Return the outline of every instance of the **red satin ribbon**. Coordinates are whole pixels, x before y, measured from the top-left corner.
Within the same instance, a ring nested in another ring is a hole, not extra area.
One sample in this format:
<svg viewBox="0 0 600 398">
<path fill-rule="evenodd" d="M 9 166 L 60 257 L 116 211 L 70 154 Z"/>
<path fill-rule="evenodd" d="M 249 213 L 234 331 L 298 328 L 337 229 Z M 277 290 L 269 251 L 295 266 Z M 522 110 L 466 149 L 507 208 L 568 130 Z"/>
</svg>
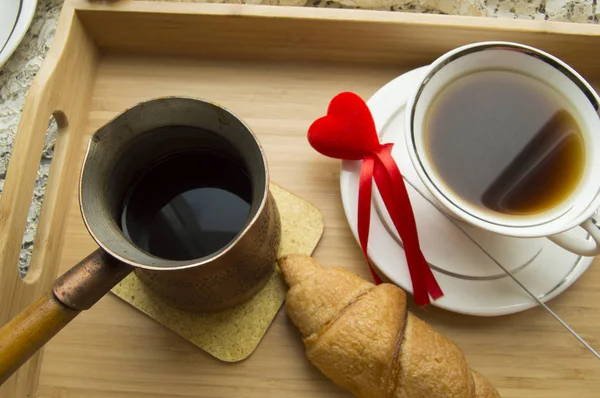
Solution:
<svg viewBox="0 0 600 398">
<path fill-rule="evenodd" d="M 312 147 L 323 155 L 339 159 L 354 160 L 362 160 L 359 181 L 358 206 L 358 234 L 361 247 L 376 284 L 380 284 L 381 280 L 371 266 L 367 253 L 370 225 L 371 202 L 373 179 L 375 181 L 391 219 L 402 240 L 412 283 L 415 303 L 419 305 L 430 304 L 430 295 L 434 300 L 441 297 L 443 293 L 421 251 L 414 214 L 403 178 L 391 154 L 393 144 L 380 144 L 372 116 L 366 103 L 356 94 L 345 92 L 334 97 L 329 106 L 327 115 L 315 121 L 309 128 L 308 139 Z"/>
</svg>

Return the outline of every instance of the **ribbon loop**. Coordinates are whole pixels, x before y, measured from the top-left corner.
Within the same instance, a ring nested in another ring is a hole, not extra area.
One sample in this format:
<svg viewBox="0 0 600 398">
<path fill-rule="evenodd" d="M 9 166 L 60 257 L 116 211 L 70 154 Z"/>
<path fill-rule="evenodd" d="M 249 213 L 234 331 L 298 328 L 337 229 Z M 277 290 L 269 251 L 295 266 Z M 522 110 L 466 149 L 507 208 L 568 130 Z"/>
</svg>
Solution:
<svg viewBox="0 0 600 398">
<path fill-rule="evenodd" d="M 334 97 L 329 106 L 327 115 L 315 121 L 309 128 L 308 139 L 312 147 L 320 153 L 329 157 L 348 160 L 362 160 L 359 181 L 358 206 L 358 232 L 360 245 L 376 284 L 382 282 L 371 266 L 368 254 L 368 241 L 370 228 L 372 187 L 374 180 L 395 228 L 402 239 L 414 294 L 414 300 L 417 305 L 430 304 L 430 297 L 437 300 L 443 293 L 421 251 L 418 236 L 416 221 L 406 186 L 402 175 L 391 154 L 393 144 L 381 144 L 376 131 L 375 124 L 367 104 L 357 94 L 345 92 Z"/>
</svg>

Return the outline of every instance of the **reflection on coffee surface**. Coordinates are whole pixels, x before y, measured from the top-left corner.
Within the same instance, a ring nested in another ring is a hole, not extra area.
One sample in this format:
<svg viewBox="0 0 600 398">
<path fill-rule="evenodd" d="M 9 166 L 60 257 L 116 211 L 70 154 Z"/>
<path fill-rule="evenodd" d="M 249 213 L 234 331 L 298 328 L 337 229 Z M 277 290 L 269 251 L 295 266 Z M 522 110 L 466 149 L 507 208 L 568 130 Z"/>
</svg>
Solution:
<svg viewBox="0 0 600 398">
<path fill-rule="evenodd" d="M 430 162 L 438 176 L 455 194 L 479 208 L 512 215 L 528 215 L 546 211 L 561 203 L 577 188 L 583 173 L 585 162 L 584 144 L 580 128 L 570 111 L 571 106 L 559 93 L 538 80 L 516 72 L 489 70 L 466 75 L 447 85 L 434 99 L 426 117 L 425 132 L 425 145 Z"/>
<path fill-rule="evenodd" d="M 213 254 L 231 242 L 245 225 L 249 215 L 252 190 L 252 184 L 246 169 L 238 160 L 204 150 L 189 150 L 169 156 L 154 163 L 133 186 L 124 203 L 121 221 L 121 227 L 125 235 L 138 247 L 160 258 L 182 261 L 201 258 Z"/>
</svg>

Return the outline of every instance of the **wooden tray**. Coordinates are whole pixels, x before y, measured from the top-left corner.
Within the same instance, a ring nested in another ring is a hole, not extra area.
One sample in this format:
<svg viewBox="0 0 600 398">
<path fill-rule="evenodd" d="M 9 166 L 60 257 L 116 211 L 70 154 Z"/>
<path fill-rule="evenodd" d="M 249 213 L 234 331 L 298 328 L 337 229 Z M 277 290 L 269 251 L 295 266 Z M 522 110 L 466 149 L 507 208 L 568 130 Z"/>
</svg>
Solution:
<svg viewBox="0 0 600 398">
<path fill-rule="evenodd" d="M 274 181 L 310 200 L 325 213 L 326 232 L 315 257 L 328 265 L 338 264 L 367 277 L 366 265 L 344 219 L 339 192 L 339 162 L 317 155 L 304 138 L 310 122 L 324 113 L 329 100 L 340 91 L 352 90 L 367 98 L 379 87 L 408 69 L 429 63 L 445 51 L 470 42 L 495 39 L 516 41 L 540 47 L 566 60 L 593 83 L 600 84 L 600 26 L 345 10 L 150 2 L 96 2 L 66 0 L 52 49 L 29 92 L 0 203 L 0 322 L 4 323 L 47 289 L 55 276 L 96 248 L 83 226 L 76 198 L 77 175 L 87 136 L 119 112 L 141 100 L 164 95 L 185 95 L 209 98 L 234 110 L 258 132 L 267 152 Z M 254 355 L 236 365 L 219 362 L 112 295 L 108 295 L 72 323 L 2 387 L 0 396 L 8 398 L 35 397 L 45 398 L 256 397 L 346 397 L 350 396 L 323 377 L 305 358 L 299 335 L 282 310 Z M 600 364 L 542 310 L 536 309 L 512 316 L 489 319 L 467 317 L 431 308 L 420 315 L 462 347 L 471 365 L 491 379 L 505 397 L 597 397 L 600 390 Z M 54 112 L 61 126 L 29 275 L 21 282 L 16 264 L 48 118 Z M 594 346 L 600 348 L 600 270 L 596 265 L 550 305 Z"/>
</svg>

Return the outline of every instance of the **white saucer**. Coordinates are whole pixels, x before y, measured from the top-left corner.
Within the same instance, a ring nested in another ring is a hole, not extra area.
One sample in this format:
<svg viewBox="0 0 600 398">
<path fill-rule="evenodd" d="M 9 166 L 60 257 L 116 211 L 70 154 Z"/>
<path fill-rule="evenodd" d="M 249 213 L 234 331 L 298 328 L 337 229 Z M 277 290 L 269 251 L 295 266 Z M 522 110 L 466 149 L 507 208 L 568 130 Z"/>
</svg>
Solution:
<svg viewBox="0 0 600 398">
<path fill-rule="evenodd" d="M 543 301 L 550 300 L 568 288 L 588 267 L 593 259 L 572 254 L 544 238 L 528 239 L 509 238 L 483 231 L 451 219 L 439 211 L 433 197 L 419 179 L 409 159 L 403 134 L 405 129 L 405 105 L 411 89 L 425 72 L 427 66 L 403 74 L 383 87 L 371 97 L 367 103 L 372 113 L 382 143 L 393 142 L 394 146 L 392 154 L 405 179 L 415 215 L 422 250 L 445 296 L 431 303 L 436 306 L 459 313 L 482 316 L 495 316 L 519 312 L 538 305 L 493 261 L 499 262 L 513 273 L 526 287 Z M 412 294 L 412 287 L 401 242 L 378 193 L 374 190 L 368 252 L 369 257 L 376 267 L 391 280 Z M 358 181 L 361 161 L 343 161 L 340 180 L 342 199 L 345 213 L 355 238 L 358 243 L 357 224 Z"/>
<path fill-rule="evenodd" d="M 0 9 L 6 7 L 11 13 L 10 18 L 7 12 L 0 17 L 0 22 L 10 24 L 10 31 L 4 31 L 0 29 L 0 69 L 14 52 L 23 39 L 33 19 L 37 5 L 37 0 L 0 0 Z M 13 10 L 18 10 L 18 14 L 12 15 Z M 11 21 L 15 23 L 13 25 Z"/>
</svg>

